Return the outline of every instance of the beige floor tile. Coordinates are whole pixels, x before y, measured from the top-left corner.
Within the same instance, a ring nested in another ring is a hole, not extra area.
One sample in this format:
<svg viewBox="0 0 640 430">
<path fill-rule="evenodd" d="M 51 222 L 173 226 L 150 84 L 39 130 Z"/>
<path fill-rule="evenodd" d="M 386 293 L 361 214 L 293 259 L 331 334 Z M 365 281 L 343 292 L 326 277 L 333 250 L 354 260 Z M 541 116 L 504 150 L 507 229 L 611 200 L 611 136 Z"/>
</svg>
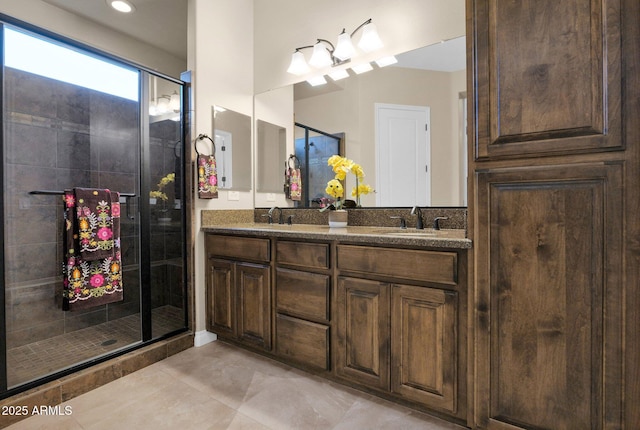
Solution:
<svg viewBox="0 0 640 430">
<path fill-rule="evenodd" d="M 462 430 L 463 428 L 327 380 L 314 376 L 259 355 L 219 342 L 215 342 L 199 348 L 189 349 L 64 403 L 72 408 L 72 416 L 35 416 L 9 427 L 10 430 L 52 429 L 57 430 L 118 430 L 122 429 L 151 430 L 174 429 L 197 430 L 352 430 Z"/>
<path fill-rule="evenodd" d="M 84 430 L 72 415 L 68 416 L 47 416 L 41 415 L 39 416 L 32 416 L 29 418 L 12 425 L 7 429 L 16 430 Z"/>
<path fill-rule="evenodd" d="M 375 430 L 461 430 L 462 427 L 447 422 L 443 420 L 413 411 L 409 409 L 381 399 L 375 398 L 370 400 L 364 399 L 356 401 L 351 409 L 345 413 L 340 422 L 331 430 L 377 429 Z"/>
</svg>

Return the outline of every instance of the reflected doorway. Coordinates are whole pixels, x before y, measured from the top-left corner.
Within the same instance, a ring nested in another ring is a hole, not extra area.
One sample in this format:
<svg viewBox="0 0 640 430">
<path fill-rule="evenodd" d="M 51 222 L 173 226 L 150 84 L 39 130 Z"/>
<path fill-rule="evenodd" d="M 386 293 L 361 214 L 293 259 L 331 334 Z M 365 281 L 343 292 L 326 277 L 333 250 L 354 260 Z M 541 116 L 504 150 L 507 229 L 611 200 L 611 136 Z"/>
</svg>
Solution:
<svg viewBox="0 0 640 430">
<path fill-rule="evenodd" d="M 376 203 L 378 207 L 392 207 L 431 206 L 430 128 L 430 107 L 424 106 L 396 105 L 375 103 L 376 127 Z"/>
</svg>

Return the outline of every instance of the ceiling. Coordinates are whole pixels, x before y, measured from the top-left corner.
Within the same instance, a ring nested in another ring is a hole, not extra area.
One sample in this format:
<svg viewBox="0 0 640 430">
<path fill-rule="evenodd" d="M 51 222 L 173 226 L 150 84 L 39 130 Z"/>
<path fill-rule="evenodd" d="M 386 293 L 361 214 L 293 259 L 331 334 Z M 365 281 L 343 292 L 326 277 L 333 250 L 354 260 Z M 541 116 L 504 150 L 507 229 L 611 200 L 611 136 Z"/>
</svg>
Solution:
<svg viewBox="0 0 640 430">
<path fill-rule="evenodd" d="M 186 61 L 187 53 L 187 0 L 128 0 L 137 8 L 133 13 L 125 14 L 115 11 L 107 4 L 106 0 L 40 0 L 44 2 L 134 38 L 169 53 L 178 58 Z"/>
<path fill-rule="evenodd" d="M 395 66 L 400 67 L 421 69 L 446 72 L 452 72 L 466 69 L 466 36 L 455 38 L 397 55 L 398 62 Z"/>
<path fill-rule="evenodd" d="M 187 0 L 128 0 L 137 8 L 133 13 L 127 14 L 120 13 L 114 10 L 108 5 L 106 0 L 40 0 L 44 2 L 124 34 L 153 46 L 185 61 L 187 56 Z M 465 38 L 461 37 L 441 43 L 399 55 L 397 66 L 444 71 L 461 70 L 465 68 Z"/>
</svg>

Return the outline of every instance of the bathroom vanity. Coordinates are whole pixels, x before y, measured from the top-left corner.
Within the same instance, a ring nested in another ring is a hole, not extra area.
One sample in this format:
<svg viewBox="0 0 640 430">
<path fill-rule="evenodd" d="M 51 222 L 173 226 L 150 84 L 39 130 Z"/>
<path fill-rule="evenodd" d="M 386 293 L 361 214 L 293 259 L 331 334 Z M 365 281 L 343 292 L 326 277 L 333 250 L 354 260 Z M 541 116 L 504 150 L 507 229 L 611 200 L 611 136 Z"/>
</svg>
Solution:
<svg viewBox="0 0 640 430">
<path fill-rule="evenodd" d="M 472 244 L 462 230 L 422 230 L 381 227 L 353 227 L 334 229 L 321 225 L 273 225 L 256 223 L 205 227 L 207 266 L 207 328 L 225 340 L 339 382 L 464 423 L 467 419 L 467 363 L 469 311 L 467 280 L 467 254 Z"/>
</svg>

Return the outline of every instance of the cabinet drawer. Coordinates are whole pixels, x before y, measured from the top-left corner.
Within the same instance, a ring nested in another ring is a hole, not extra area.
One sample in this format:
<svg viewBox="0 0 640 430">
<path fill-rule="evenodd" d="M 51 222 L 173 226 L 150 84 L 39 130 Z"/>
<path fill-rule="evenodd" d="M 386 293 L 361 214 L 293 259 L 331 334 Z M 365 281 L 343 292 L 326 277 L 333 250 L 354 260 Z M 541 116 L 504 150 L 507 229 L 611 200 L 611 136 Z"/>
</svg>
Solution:
<svg viewBox="0 0 640 430">
<path fill-rule="evenodd" d="M 324 269 L 329 268 L 329 245 L 327 244 L 286 241 L 278 241 L 276 245 L 276 263 L 309 268 L 319 268 Z"/>
<path fill-rule="evenodd" d="M 370 274 L 388 276 L 410 280 L 425 281 L 453 285 L 457 285 L 457 254 L 453 252 L 446 252 L 399 249 L 392 249 L 347 245 L 337 245 L 337 263 L 338 269 Z"/>
<path fill-rule="evenodd" d="M 320 320 L 328 321 L 329 317 L 329 292 L 330 280 L 329 276 L 325 275 L 303 272 L 278 268 L 276 271 L 276 304 L 278 311 L 303 317 Z"/>
<path fill-rule="evenodd" d="M 270 240 L 268 239 L 230 236 L 207 234 L 205 244 L 207 256 L 217 256 L 243 260 L 267 262 L 270 260 Z"/>
<path fill-rule="evenodd" d="M 307 321 L 300 319 L 278 314 L 276 318 L 276 353 L 281 356 L 287 357 L 300 363 L 306 365 L 324 370 L 329 370 L 329 328 L 328 326 Z"/>
</svg>

